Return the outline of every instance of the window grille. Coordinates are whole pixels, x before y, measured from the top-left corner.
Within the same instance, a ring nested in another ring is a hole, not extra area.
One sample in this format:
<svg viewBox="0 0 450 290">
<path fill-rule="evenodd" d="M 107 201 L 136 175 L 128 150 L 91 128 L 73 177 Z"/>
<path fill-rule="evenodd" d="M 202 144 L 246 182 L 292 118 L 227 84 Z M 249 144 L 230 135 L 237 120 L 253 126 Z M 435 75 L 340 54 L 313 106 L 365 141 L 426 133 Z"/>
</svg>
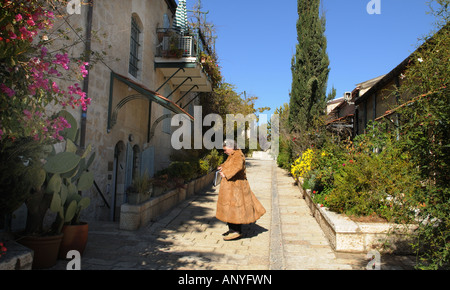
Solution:
<svg viewBox="0 0 450 290">
<path fill-rule="evenodd" d="M 135 18 L 133 17 L 132 16 L 131 31 L 131 38 L 130 53 L 129 68 L 129 72 L 132 76 L 137 77 L 138 75 L 139 68 L 139 64 L 140 58 L 139 60 L 140 38 L 140 34 L 141 32 L 138 24 Z"/>
</svg>

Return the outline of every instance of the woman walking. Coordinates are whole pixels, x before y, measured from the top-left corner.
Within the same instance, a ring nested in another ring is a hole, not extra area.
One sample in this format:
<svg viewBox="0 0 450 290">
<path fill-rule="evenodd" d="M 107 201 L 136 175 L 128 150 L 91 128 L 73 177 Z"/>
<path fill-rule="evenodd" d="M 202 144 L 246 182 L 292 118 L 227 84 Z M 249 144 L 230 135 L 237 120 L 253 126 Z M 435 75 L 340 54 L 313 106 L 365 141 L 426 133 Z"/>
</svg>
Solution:
<svg viewBox="0 0 450 290">
<path fill-rule="evenodd" d="M 241 150 L 238 149 L 234 140 L 226 140 L 223 145 L 224 152 L 228 155 L 227 161 L 218 168 L 222 177 L 217 206 L 216 218 L 228 224 L 229 230 L 223 234 L 226 241 L 238 239 L 242 236 L 242 225 L 256 222 L 266 211 L 262 205 L 251 190 L 246 176 L 245 157 Z"/>
</svg>

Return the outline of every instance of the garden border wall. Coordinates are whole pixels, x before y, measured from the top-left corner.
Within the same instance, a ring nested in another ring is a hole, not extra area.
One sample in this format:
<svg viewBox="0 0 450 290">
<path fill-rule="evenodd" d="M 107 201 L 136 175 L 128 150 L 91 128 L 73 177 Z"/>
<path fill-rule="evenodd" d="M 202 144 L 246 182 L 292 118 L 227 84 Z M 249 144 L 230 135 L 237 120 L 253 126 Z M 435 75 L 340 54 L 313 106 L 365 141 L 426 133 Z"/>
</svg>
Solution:
<svg viewBox="0 0 450 290">
<path fill-rule="evenodd" d="M 372 223 L 356 222 L 345 216 L 331 211 L 314 203 L 311 196 L 311 190 L 303 190 L 301 182 L 297 182 L 298 186 L 302 195 L 319 225 L 335 251 L 342 252 L 367 253 L 372 250 L 376 250 L 382 252 L 387 252 L 408 254 L 412 253 L 409 234 L 416 227 L 412 225 L 405 226 L 386 223 Z"/>
<path fill-rule="evenodd" d="M 147 202 L 137 205 L 131 205 L 127 203 L 121 206 L 120 221 L 120 229 L 124 230 L 135 231 L 153 221 L 160 216 L 186 199 L 204 190 L 208 186 L 212 186 L 213 180 L 216 172 L 212 172 L 208 174 L 190 182 L 183 188 L 176 188 L 160 196 L 152 198 Z"/>
</svg>

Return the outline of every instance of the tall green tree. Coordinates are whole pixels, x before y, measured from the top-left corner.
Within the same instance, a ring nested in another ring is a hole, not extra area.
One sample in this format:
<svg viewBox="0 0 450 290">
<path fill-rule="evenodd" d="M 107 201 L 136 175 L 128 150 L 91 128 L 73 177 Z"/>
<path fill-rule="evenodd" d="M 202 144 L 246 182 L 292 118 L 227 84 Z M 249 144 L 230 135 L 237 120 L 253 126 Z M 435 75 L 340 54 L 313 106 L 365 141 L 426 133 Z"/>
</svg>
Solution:
<svg viewBox="0 0 450 290">
<path fill-rule="evenodd" d="M 426 38 L 426 42 L 413 54 L 406 70 L 403 74 L 403 82 L 396 93 L 401 96 L 400 101 L 402 106 L 398 110 L 401 120 L 399 131 L 400 135 L 397 146 L 404 152 L 408 152 L 412 164 L 419 169 L 420 177 L 420 188 L 415 193 L 414 198 L 419 205 L 415 215 L 416 220 L 420 221 L 415 232 L 417 237 L 414 246 L 419 259 L 418 269 L 450 269 L 450 122 L 450 111 L 449 107 L 450 99 L 450 68 L 448 64 L 450 57 L 450 0 L 429 1 L 431 12 L 436 18 L 436 33 Z"/>
<path fill-rule="evenodd" d="M 324 33 L 326 20 L 324 16 L 320 14 L 320 0 L 298 0 L 298 10 L 299 18 L 297 22 L 298 43 L 296 47 L 296 52 L 292 60 L 292 87 L 290 101 L 289 125 L 291 132 L 295 132 L 304 135 L 318 125 L 321 116 L 325 115 L 326 104 L 327 98 L 326 93 L 330 62 L 326 51 L 327 45 L 327 41 Z"/>
</svg>

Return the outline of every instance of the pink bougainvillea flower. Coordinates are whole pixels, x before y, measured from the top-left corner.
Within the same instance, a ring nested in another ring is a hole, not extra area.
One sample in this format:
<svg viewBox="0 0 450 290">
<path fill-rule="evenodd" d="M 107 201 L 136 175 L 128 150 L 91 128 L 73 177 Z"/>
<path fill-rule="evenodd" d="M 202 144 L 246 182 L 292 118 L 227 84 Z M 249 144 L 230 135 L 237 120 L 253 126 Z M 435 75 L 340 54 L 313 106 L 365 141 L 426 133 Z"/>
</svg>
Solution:
<svg viewBox="0 0 450 290">
<path fill-rule="evenodd" d="M 51 11 L 46 11 L 46 16 L 51 19 L 55 18 L 54 17 L 54 13 Z"/>
<path fill-rule="evenodd" d="M 26 119 L 31 119 L 32 115 L 32 113 L 28 110 L 23 110 L 24 115 L 28 118 Z"/>
<path fill-rule="evenodd" d="M 41 49 L 41 58 L 43 58 L 47 56 L 48 50 L 44 45 Z"/>
<path fill-rule="evenodd" d="M 59 89 L 58 85 L 54 82 L 53 81 L 52 88 L 53 92 L 55 93 L 59 93 Z"/>
<path fill-rule="evenodd" d="M 17 35 L 11 31 L 9 33 L 9 38 L 13 40 L 16 39 L 17 39 Z"/>
<path fill-rule="evenodd" d="M 70 61 L 66 52 L 64 55 L 60 54 L 56 54 L 55 57 L 57 59 L 52 62 L 55 64 L 60 64 L 65 70 L 69 70 L 69 66 L 68 65 Z"/>
<path fill-rule="evenodd" d="M 12 89 L 3 84 L 0 84 L 0 88 L 4 93 L 10 97 L 13 97 L 15 95 L 15 91 Z"/>
<path fill-rule="evenodd" d="M 86 70 L 86 66 L 90 65 L 89 64 L 88 62 L 84 62 L 79 68 L 80 68 L 80 72 L 82 73 L 83 78 L 85 78 L 88 74 L 89 73 L 87 69 Z"/>
<path fill-rule="evenodd" d="M 31 18 L 26 21 L 29 26 L 35 26 L 36 24 L 32 18 Z"/>
</svg>

